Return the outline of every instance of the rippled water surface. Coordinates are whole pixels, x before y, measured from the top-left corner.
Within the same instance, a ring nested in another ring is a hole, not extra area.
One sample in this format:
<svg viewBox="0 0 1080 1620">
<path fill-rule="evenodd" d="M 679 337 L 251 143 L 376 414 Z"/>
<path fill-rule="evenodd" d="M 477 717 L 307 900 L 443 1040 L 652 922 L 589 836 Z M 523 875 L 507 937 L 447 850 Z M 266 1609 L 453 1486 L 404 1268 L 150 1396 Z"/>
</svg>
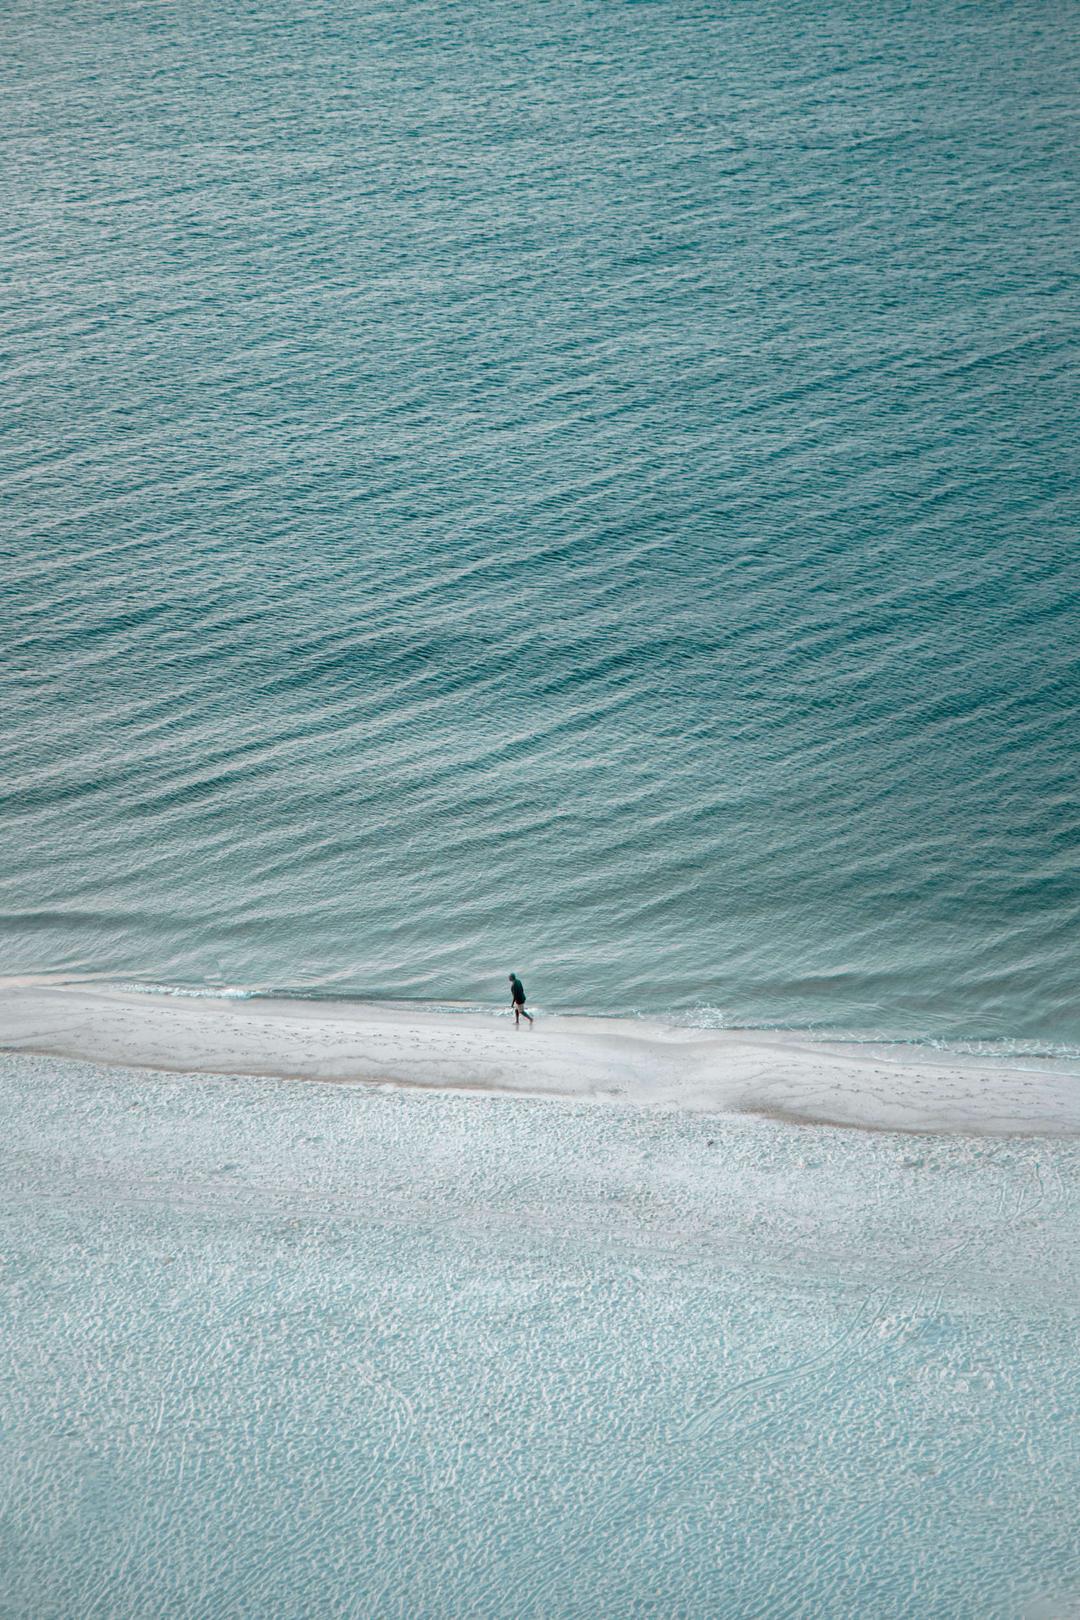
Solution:
<svg viewBox="0 0 1080 1620">
<path fill-rule="evenodd" d="M 628 4 L 462 5 L 253 0 L 175 6 L 15 0 L 5 8 L 0 135 L 0 490 L 4 573 L 0 609 L 0 915 L 5 969 L 476 1000 L 498 996 L 512 966 L 542 1006 L 661 1011 L 882 1033 L 1076 1044 L 1077 651 L 1077 8 L 1069 5 Z"/>
</svg>

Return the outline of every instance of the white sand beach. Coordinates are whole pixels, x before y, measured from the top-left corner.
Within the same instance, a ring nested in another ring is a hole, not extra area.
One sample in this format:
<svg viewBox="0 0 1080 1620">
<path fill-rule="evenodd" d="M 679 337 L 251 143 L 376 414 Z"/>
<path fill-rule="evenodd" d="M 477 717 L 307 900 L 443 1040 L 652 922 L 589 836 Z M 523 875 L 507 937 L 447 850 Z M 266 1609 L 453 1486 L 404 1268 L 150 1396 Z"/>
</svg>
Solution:
<svg viewBox="0 0 1080 1620">
<path fill-rule="evenodd" d="M 386 1084 L 296 1084 L 260 1075 L 182 1074 L 10 1052 L 0 1058 L 0 1286 L 8 1327 L 0 1373 L 0 1467 L 5 1483 L 5 1617 L 263 1615 L 589 1620 L 595 1615 L 771 1616 L 1060 1620 L 1079 1612 L 1076 1260 L 1080 1218 L 1080 1140 L 809 1128 L 762 1117 Z M 859 1085 L 906 1087 L 907 1118 L 1062 1121 L 1063 1108 L 1022 1109 L 1015 1080 L 1000 1080 L 1010 1111 L 980 1114 L 954 1090 L 932 1110 L 908 1071 L 849 1068 L 774 1044 L 544 1025 L 517 1039 L 505 1020 L 348 1009 L 263 1008 L 53 993 L 5 1000 L 5 1035 L 33 1041 L 152 1049 L 157 1062 L 266 1061 L 335 1074 L 580 1087 L 735 1106 L 794 1098 L 881 1118 Z"/>
<path fill-rule="evenodd" d="M 516 1029 L 508 1017 L 438 1007 L 154 994 L 126 987 L 11 981 L 0 986 L 0 1048 L 117 1065 L 186 1072 L 273 1075 L 307 1080 L 572 1097 L 706 1112 L 753 1113 L 805 1122 L 899 1131 L 1052 1134 L 1080 1133 L 1080 1076 L 1029 1058 L 1022 1067 L 934 1053 L 922 1048 L 838 1043 L 766 1031 L 707 1031 L 638 1020 L 540 1016 L 535 1028 Z"/>
</svg>

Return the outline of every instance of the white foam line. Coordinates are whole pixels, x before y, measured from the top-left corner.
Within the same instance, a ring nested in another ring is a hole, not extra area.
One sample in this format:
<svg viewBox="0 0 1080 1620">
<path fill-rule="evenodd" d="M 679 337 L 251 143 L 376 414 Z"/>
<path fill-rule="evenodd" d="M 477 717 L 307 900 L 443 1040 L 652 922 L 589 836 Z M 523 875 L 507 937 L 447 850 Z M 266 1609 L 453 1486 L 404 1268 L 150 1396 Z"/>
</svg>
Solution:
<svg viewBox="0 0 1080 1620">
<path fill-rule="evenodd" d="M 1080 1134 L 1080 1076 L 1055 1070 L 1041 1073 L 971 1060 L 945 1061 L 906 1047 L 840 1045 L 772 1032 L 700 1030 L 632 1020 L 541 1017 L 533 1030 L 477 1013 L 357 1003 L 150 997 L 123 987 L 22 984 L 0 985 L 0 1047 L 105 1063 L 197 1073 L 256 1073 L 318 1080 L 608 1099 L 701 1112 L 757 1113 L 799 1121 L 888 1130 Z"/>
</svg>

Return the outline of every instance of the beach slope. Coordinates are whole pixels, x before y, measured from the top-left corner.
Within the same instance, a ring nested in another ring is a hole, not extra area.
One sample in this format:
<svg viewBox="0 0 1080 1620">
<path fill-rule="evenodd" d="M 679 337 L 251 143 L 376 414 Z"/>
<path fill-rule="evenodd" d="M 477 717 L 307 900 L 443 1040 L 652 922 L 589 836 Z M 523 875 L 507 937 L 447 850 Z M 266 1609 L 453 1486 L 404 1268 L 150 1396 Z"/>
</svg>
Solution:
<svg viewBox="0 0 1080 1620">
<path fill-rule="evenodd" d="M 1068 1134 L 1080 1132 L 1080 1077 L 1029 1058 L 1027 1068 L 953 1057 L 910 1047 L 837 1043 L 766 1031 L 707 1031 L 638 1020 L 541 1017 L 534 1029 L 515 1029 L 509 1019 L 478 1011 L 354 1002 L 223 998 L 152 994 L 130 988 L 23 982 L 0 985 L 0 1045 L 5 1049 L 174 1071 L 272 1075 L 317 1081 L 578 1097 L 707 1112 L 757 1113 L 799 1121 L 888 1130 Z"/>
</svg>

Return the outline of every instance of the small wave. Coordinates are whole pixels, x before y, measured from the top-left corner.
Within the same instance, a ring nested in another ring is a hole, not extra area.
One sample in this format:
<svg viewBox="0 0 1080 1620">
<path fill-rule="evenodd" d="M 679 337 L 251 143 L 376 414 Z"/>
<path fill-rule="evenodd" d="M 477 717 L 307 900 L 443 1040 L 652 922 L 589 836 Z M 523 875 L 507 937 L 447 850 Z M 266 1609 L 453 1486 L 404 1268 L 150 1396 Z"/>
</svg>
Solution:
<svg viewBox="0 0 1080 1620">
<path fill-rule="evenodd" d="M 816 1039 L 836 1045 L 887 1046 L 939 1052 L 946 1056 L 1013 1062 L 1025 1058 L 1075 1062 L 1080 1059 L 1080 1047 L 1069 1043 L 1056 1043 L 1034 1038 L 977 1036 L 941 1036 L 929 1034 L 901 1035 L 887 1031 L 863 1031 L 841 1030 L 812 1026 L 803 1031 Z M 794 1029 L 785 1029 L 785 1033 L 800 1033 Z"/>
<path fill-rule="evenodd" d="M 632 1016 L 651 1022 L 660 1022 L 678 1028 L 698 1028 L 708 1030 L 722 1030 L 732 1027 L 728 1016 L 721 1007 L 705 1004 L 687 1009 L 667 1011 L 658 1013 L 654 1010 L 636 1010 Z"/>
<path fill-rule="evenodd" d="M 210 987 L 189 987 L 128 981 L 117 983 L 114 988 L 125 993 L 130 993 L 188 999 L 239 1000 L 257 999 L 261 992 L 236 986 Z"/>
<path fill-rule="evenodd" d="M 117 992 L 172 998 L 249 1001 L 264 1000 L 340 1004 L 344 1006 L 414 1009 L 452 1016 L 488 1015 L 494 1017 L 509 1016 L 512 1008 L 468 1001 L 422 1000 L 381 996 L 373 997 L 322 986 L 288 986 L 255 988 L 236 986 L 185 986 L 133 981 L 116 981 L 108 987 Z M 532 1010 L 539 1013 L 544 1010 L 533 1003 Z"/>
</svg>

